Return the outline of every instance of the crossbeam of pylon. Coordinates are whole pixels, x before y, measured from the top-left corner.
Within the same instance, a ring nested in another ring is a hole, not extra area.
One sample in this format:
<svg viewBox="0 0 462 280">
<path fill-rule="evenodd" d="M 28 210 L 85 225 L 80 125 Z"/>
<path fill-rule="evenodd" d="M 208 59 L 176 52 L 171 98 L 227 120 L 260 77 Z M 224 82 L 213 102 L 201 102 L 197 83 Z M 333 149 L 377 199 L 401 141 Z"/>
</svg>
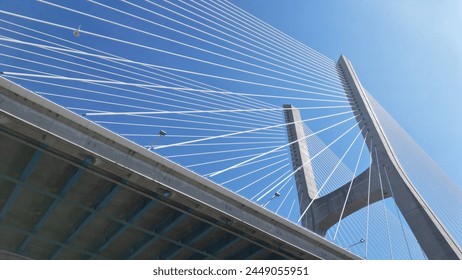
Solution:
<svg viewBox="0 0 462 280">
<path fill-rule="evenodd" d="M 386 167 L 388 178 L 393 189 L 393 199 L 413 232 L 422 249 L 429 259 L 462 259 L 462 251 L 445 228 L 420 195 L 400 164 L 375 114 L 365 91 L 362 87 L 350 62 L 342 55 L 337 63 L 341 74 L 346 82 L 346 90 L 350 96 L 351 107 L 356 110 L 356 120 L 364 124 L 365 128 L 362 133 L 368 144 L 374 142 L 374 147 L 368 148 L 375 151 L 371 166 L 347 184 L 330 193 L 319 198 L 307 195 L 307 191 L 316 190 L 316 186 L 307 186 L 305 182 L 297 183 L 306 185 L 298 186 L 300 205 L 310 205 L 310 209 L 303 211 L 302 225 L 322 235 L 326 234 L 327 230 L 343 218 L 365 207 L 369 204 L 391 196 L 391 190 L 380 182 L 382 175 L 380 170 Z M 312 169 L 308 157 L 301 161 L 300 149 L 293 148 L 291 152 L 294 169 L 309 174 L 295 174 L 296 178 L 303 176 L 311 178 L 307 181 L 314 182 Z M 290 142 L 296 141 L 298 132 L 296 126 L 292 132 L 288 134 Z M 347 200 L 347 193 L 349 193 L 347 204 L 343 203 Z M 299 168 L 303 163 L 306 168 Z"/>
</svg>

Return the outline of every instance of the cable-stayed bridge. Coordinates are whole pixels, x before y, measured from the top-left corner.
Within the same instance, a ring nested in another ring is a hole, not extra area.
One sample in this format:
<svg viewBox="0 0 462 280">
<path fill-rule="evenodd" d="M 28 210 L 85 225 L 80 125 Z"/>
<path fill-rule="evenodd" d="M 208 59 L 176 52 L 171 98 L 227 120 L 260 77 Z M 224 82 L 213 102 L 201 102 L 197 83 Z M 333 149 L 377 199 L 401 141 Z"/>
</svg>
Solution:
<svg viewBox="0 0 462 280">
<path fill-rule="evenodd" d="M 350 63 L 343 57 L 334 61 L 300 43 L 227 1 L 79 1 L 63 4 L 56 1 L 32 1 L 0 10 L 2 86 L 1 109 L 1 176 L 0 249 L 13 256 L 44 259 L 67 258 L 143 258 L 147 259 L 258 258 L 279 259 L 340 258 L 393 259 L 460 258 L 462 191 L 453 184 L 361 85 Z"/>
</svg>

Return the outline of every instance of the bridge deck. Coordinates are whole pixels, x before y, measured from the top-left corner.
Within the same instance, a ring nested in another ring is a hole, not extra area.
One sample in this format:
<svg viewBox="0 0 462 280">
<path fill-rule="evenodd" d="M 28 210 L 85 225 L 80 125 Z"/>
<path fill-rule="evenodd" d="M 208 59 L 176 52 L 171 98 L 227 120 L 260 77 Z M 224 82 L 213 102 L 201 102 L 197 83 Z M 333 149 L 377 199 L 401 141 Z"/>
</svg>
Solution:
<svg viewBox="0 0 462 280">
<path fill-rule="evenodd" d="M 6 80 L 0 79 L 0 250 L 19 256 L 36 259 L 277 259 L 353 259 L 357 257 L 320 237 L 281 218 L 193 173 L 22 88 Z"/>
</svg>

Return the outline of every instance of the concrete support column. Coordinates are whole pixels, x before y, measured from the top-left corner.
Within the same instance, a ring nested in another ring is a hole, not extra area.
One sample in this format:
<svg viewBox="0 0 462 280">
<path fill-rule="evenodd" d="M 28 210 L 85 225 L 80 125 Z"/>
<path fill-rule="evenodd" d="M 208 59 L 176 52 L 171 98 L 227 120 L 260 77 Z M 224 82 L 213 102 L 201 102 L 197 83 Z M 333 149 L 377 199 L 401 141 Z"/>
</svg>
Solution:
<svg viewBox="0 0 462 280">
<path fill-rule="evenodd" d="M 287 104 L 283 106 L 287 130 L 288 140 L 290 144 L 290 150 L 292 161 L 292 165 L 295 172 L 294 175 L 299 201 L 301 215 L 316 196 L 318 189 L 317 189 L 309 154 L 308 147 L 303 127 L 304 125 L 299 110 L 291 105 Z M 310 229 L 314 230 L 314 225 L 311 211 L 308 211 L 302 220 L 302 225 Z"/>
<path fill-rule="evenodd" d="M 291 144 L 290 149 L 300 205 L 300 212 L 304 213 L 308 205 L 311 204 L 310 208 L 302 219 L 302 224 L 309 229 L 324 236 L 328 229 L 338 222 L 340 218 L 344 218 L 366 206 L 380 200 L 391 196 L 391 191 L 388 186 L 388 182 L 392 187 L 396 204 L 409 225 L 421 247 L 429 259 L 462 259 L 462 251 L 420 195 L 399 163 L 381 127 L 365 92 L 349 61 L 342 55 L 337 64 L 346 84 L 345 89 L 349 95 L 350 103 L 356 112 L 356 120 L 366 126 L 362 131 L 367 143 L 374 143 L 369 147 L 373 155 L 373 161 L 370 167 L 354 179 L 352 184 L 348 183 L 334 191 L 322 197 L 316 198 L 317 188 L 302 122 L 299 110 L 290 105 L 284 105 L 284 109 L 287 126 L 288 139 Z M 342 217 L 340 216 L 351 184 L 351 191 Z M 387 176 L 385 185 L 385 168 Z"/>
<path fill-rule="evenodd" d="M 394 200 L 410 227 L 426 255 L 430 259 L 462 259 L 462 251 L 420 195 L 413 184 L 408 177 L 396 157 L 385 134 L 382 129 L 365 92 L 350 62 L 342 54 L 337 64 L 346 82 L 351 99 L 352 105 L 359 111 L 357 115 L 357 120 L 365 123 L 367 130 L 364 130 L 363 135 L 368 131 L 366 140 L 373 139 L 374 149 L 380 160 L 380 168 L 387 168 L 390 181 L 394 191 Z"/>
</svg>

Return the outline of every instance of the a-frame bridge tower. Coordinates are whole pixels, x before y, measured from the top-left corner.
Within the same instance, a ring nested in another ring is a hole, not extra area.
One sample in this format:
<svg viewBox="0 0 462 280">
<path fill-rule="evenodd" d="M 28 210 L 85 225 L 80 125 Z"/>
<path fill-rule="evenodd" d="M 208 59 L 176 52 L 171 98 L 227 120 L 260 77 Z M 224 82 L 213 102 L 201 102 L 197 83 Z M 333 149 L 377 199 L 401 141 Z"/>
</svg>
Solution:
<svg viewBox="0 0 462 280">
<path fill-rule="evenodd" d="M 350 103 L 355 112 L 356 120 L 365 124 L 362 134 L 368 144 L 372 157 L 372 162 L 371 166 L 349 183 L 326 195 L 319 197 L 311 164 L 307 144 L 304 138 L 303 126 L 301 120 L 300 112 L 290 105 L 285 105 L 285 113 L 289 142 L 292 143 L 290 148 L 298 193 L 302 225 L 321 235 L 325 235 L 327 230 L 343 218 L 365 207 L 369 204 L 392 196 L 399 209 L 413 232 L 422 249 L 429 259 L 462 259 L 462 251 L 433 212 L 420 195 L 400 164 L 375 114 L 367 95 L 360 82 L 350 62 L 342 54 L 337 64 L 346 83 L 345 89 L 349 96 Z M 385 168 L 390 184 L 384 184 L 384 173 Z M 343 210 L 343 206 L 346 199 L 348 200 Z M 389 186 L 393 186 L 391 191 Z"/>
</svg>

